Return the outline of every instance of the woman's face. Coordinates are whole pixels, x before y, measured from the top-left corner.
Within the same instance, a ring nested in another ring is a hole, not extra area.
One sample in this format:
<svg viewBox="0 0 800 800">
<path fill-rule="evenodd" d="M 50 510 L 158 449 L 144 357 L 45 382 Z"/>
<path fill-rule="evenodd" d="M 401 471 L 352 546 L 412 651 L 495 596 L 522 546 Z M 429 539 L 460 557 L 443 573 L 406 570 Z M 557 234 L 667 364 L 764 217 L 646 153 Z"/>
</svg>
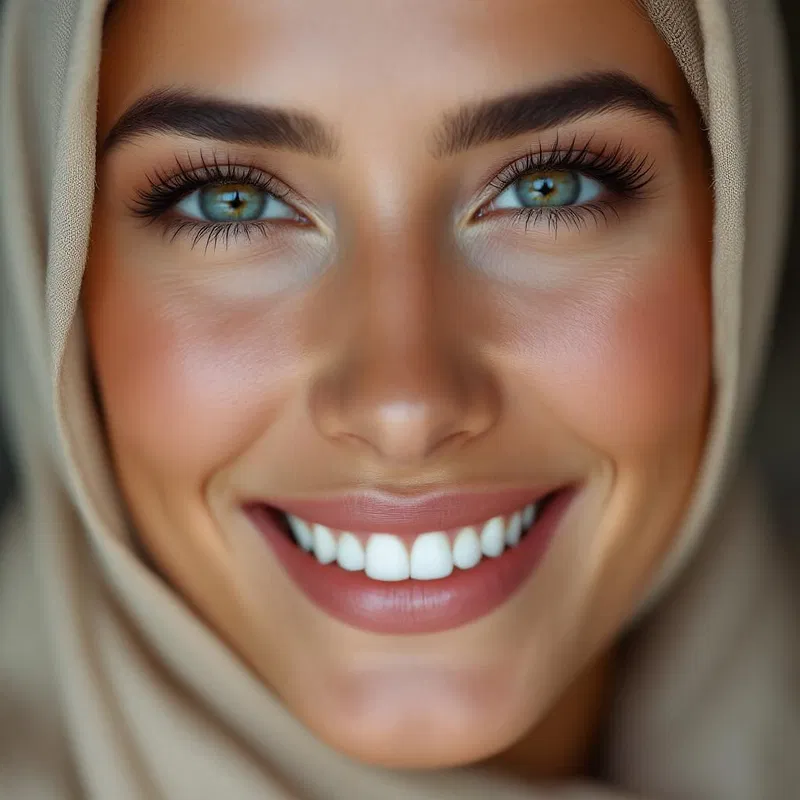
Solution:
<svg viewBox="0 0 800 800">
<path fill-rule="evenodd" d="M 709 338 L 710 183 L 696 110 L 672 56 L 634 0 L 494 0 L 483 2 L 204 0 L 124 0 L 108 21 L 101 80 L 97 205 L 84 296 L 93 358 L 118 476 L 140 538 L 165 576 L 306 725 L 335 747 L 363 760 L 406 768 L 470 763 L 508 747 L 536 724 L 612 640 L 640 601 L 680 523 L 702 448 L 710 389 Z M 284 513 L 296 514 L 294 538 Z"/>
</svg>

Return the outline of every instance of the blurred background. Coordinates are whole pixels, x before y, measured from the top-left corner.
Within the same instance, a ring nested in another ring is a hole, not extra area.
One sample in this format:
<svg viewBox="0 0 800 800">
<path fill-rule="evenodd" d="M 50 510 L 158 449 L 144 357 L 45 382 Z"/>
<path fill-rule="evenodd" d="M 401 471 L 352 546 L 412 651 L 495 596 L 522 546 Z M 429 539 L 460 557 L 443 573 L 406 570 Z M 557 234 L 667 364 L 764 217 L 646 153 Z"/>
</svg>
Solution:
<svg viewBox="0 0 800 800">
<path fill-rule="evenodd" d="M 794 218 L 773 345 L 760 405 L 751 432 L 749 447 L 762 465 L 768 479 L 768 487 L 775 501 L 774 506 L 780 527 L 798 539 L 800 528 L 800 223 L 800 158 L 795 157 L 794 170 Z M 800 131 L 800 3 L 796 0 L 782 0 L 781 6 L 787 23 L 789 48 L 793 71 L 794 117 L 795 131 Z"/>
<path fill-rule="evenodd" d="M 798 188 L 800 173 L 800 158 L 794 168 L 795 218 L 787 261 L 772 351 L 758 411 L 755 417 L 748 445 L 754 457 L 762 466 L 768 480 L 768 489 L 774 501 L 773 505 L 779 527 L 800 541 L 800 482 L 800 192 Z M 800 123 L 800 2 L 796 0 L 783 0 L 782 5 L 787 25 L 794 80 L 794 112 L 796 131 Z M 2 421 L 0 419 L 0 505 L 7 500 L 13 488 L 13 471 L 3 441 Z"/>
</svg>

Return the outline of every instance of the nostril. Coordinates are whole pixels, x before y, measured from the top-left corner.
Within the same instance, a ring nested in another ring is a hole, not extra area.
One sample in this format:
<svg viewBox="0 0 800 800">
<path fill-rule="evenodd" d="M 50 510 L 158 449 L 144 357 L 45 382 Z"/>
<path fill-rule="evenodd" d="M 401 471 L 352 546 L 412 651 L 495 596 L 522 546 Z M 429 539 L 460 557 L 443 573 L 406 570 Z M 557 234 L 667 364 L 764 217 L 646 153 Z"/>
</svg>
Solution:
<svg viewBox="0 0 800 800">
<path fill-rule="evenodd" d="M 343 444 L 351 449 L 369 451 L 376 454 L 380 452 L 378 447 L 376 447 L 370 439 L 351 432 L 344 431 L 336 434 L 332 437 L 334 440 Z"/>
<path fill-rule="evenodd" d="M 436 452 L 450 448 L 455 449 L 461 445 L 465 444 L 477 437 L 472 435 L 468 430 L 460 430 L 442 437 L 437 443 L 434 449 Z"/>
</svg>

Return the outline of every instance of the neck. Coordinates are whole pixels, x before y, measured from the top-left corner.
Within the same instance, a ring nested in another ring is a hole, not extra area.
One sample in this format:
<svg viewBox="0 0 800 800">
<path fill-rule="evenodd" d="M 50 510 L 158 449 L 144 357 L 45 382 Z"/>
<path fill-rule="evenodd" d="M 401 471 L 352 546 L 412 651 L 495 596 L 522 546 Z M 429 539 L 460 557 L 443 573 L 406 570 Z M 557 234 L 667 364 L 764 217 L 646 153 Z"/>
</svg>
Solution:
<svg viewBox="0 0 800 800">
<path fill-rule="evenodd" d="M 572 683 L 542 721 L 511 747 L 486 762 L 488 767 L 529 780 L 550 780 L 563 779 L 585 775 L 589 769 L 599 730 L 607 712 L 613 686 L 615 652 L 609 651 L 594 662 Z"/>
</svg>

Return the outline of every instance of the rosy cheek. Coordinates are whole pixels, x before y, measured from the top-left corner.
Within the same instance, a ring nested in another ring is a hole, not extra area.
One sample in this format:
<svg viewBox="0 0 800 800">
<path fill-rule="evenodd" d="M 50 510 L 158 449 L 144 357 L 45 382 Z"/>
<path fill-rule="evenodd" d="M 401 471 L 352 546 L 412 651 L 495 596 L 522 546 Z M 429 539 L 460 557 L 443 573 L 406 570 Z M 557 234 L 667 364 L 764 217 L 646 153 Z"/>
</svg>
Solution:
<svg viewBox="0 0 800 800">
<path fill-rule="evenodd" d="M 109 294 L 124 293 L 126 299 L 107 295 L 90 312 L 96 363 L 99 370 L 111 435 L 129 454 L 161 472 L 185 479 L 207 476 L 232 460 L 268 427 L 285 393 L 286 382 L 297 370 L 296 354 L 290 342 L 290 326 L 280 324 L 281 315 L 237 309 L 224 313 L 212 302 L 167 303 L 136 289 L 112 287 Z"/>
<path fill-rule="evenodd" d="M 540 316 L 541 324 L 526 336 L 535 336 L 535 382 L 550 406 L 577 435 L 604 451 L 621 455 L 623 451 L 638 452 L 662 445 L 667 438 L 696 432 L 705 415 L 710 375 L 710 346 L 708 297 L 701 264 L 648 265 L 647 277 L 634 280 L 623 278 L 555 302 Z"/>
<path fill-rule="evenodd" d="M 206 476 L 233 460 L 270 427 L 304 363 L 303 348 L 295 341 L 298 309 L 232 306 L 224 311 L 216 300 L 169 296 L 118 278 L 89 287 L 88 319 L 112 437 L 131 454 L 177 477 Z M 516 315 L 515 358 L 531 387 L 557 415 L 556 421 L 604 452 L 641 451 L 663 444 L 664 439 L 696 428 L 704 413 L 709 376 L 708 294 L 701 264 L 671 259 L 638 271 L 646 277 L 616 276 L 561 296 L 543 292 L 529 297 L 522 314 Z"/>
</svg>

